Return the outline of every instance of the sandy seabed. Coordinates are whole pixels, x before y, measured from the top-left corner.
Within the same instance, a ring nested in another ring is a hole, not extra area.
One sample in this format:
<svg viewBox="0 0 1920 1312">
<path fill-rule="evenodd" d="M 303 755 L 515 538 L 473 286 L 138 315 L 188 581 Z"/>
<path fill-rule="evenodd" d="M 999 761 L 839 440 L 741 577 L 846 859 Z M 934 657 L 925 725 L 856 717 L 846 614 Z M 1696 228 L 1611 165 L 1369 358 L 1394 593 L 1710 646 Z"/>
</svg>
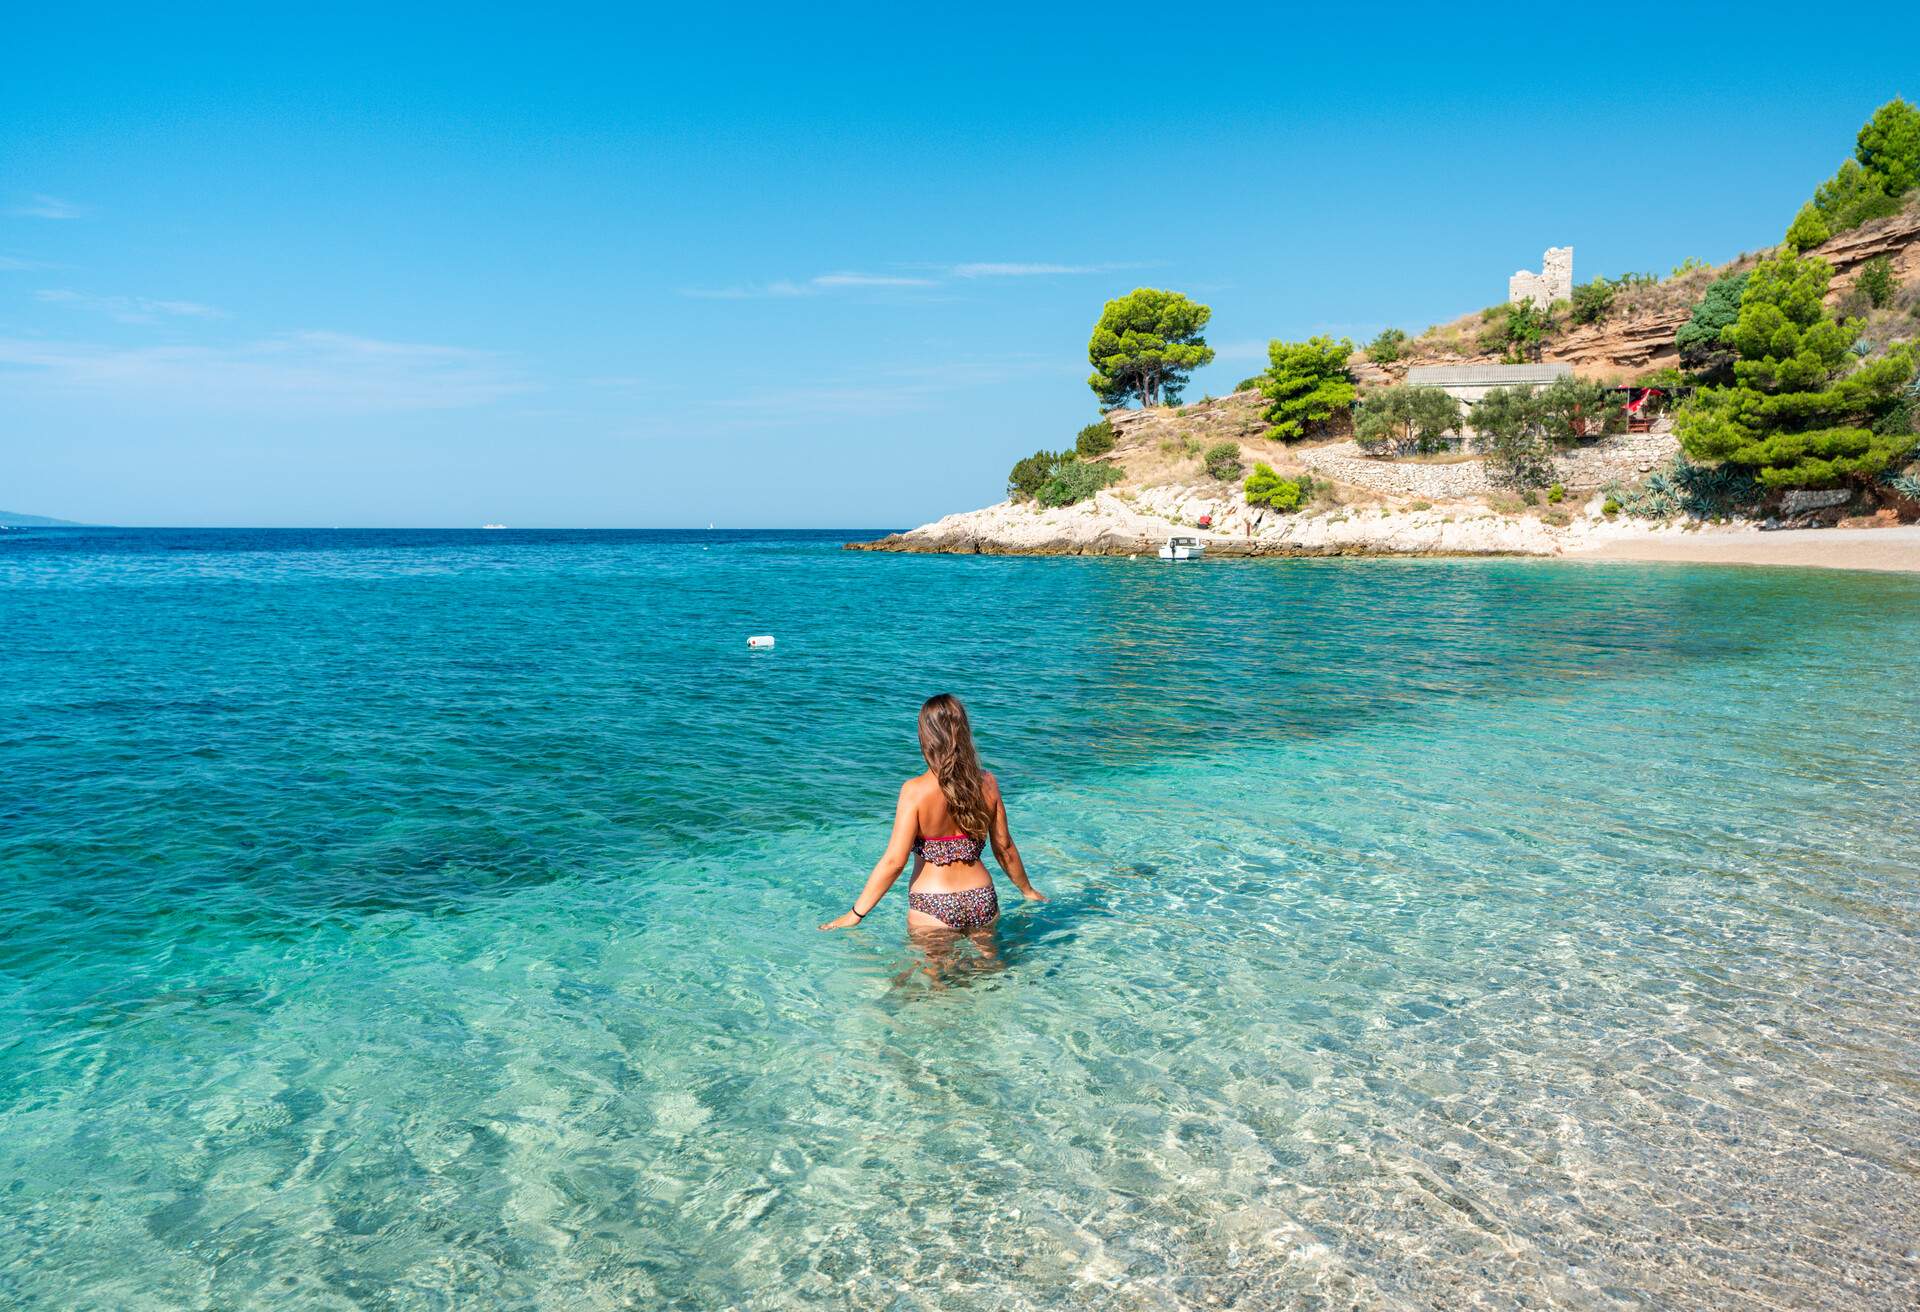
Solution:
<svg viewBox="0 0 1920 1312">
<path fill-rule="evenodd" d="M 1747 530 L 1647 534 L 1615 539 L 1596 546 L 1567 551 L 1566 559 L 1784 566 L 1920 573 L 1920 525 L 1871 529 L 1815 529 L 1762 532 Z"/>
</svg>

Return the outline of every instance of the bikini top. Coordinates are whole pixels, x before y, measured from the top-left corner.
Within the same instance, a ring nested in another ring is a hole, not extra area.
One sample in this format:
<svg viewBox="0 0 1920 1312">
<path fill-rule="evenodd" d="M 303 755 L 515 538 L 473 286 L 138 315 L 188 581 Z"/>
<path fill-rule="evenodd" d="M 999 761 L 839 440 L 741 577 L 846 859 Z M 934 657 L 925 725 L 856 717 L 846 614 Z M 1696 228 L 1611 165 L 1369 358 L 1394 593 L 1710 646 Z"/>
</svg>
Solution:
<svg viewBox="0 0 1920 1312">
<path fill-rule="evenodd" d="M 982 840 L 963 833 L 948 836 L 923 838 L 915 841 L 913 851 L 930 864 L 938 866 L 960 863 L 977 863 L 985 845 Z"/>
</svg>

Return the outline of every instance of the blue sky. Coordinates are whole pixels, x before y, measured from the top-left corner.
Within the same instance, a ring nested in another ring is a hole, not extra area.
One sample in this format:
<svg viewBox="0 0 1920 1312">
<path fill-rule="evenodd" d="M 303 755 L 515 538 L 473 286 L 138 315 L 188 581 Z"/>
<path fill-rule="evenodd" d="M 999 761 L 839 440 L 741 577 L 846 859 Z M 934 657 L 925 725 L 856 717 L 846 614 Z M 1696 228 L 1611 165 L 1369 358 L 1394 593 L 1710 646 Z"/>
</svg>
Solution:
<svg viewBox="0 0 1920 1312">
<path fill-rule="evenodd" d="M 0 43 L 0 508 L 97 522 L 254 525 L 901 526 L 998 498 L 1010 463 L 1095 418 L 1084 347 L 1103 300 L 1141 285 L 1176 287 L 1211 305 L 1217 361 L 1189 392 L 1224 391 L 1259 367 L 1267 338 L 1422 327 L 1503 298 L 1507 276 L 1552 244 L 1574 244 L 1577 278 L 1730 256 L 1774 241 L 1874 107 L 1897 92 L 1917 97 L 1915 10 L 1877 10 L 1872 40 L 1843 22 L 1793 40 L 1803 9 L 1486 6 L 1442 23 L 1430 7 L 1353 10 L 1105 5 L 673 10 L 464 6 L 394 18 L 386 8 L 26 7 Z"/>
</svg>

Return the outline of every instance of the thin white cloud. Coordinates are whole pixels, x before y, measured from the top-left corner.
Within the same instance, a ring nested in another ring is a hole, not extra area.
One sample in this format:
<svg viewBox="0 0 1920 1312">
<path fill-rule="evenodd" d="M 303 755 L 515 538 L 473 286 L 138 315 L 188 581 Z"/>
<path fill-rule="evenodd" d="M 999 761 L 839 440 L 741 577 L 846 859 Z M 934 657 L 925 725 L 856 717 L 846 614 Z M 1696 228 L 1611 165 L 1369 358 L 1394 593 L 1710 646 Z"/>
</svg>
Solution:
<svg viewBox="0 0 1920 1312">
<path fill-rule="evenodd" d="M 54 220 L 67 220 L 81 218 L 91 212 L 91 207 L 45 194 L 35 194 L 24 204 L 11 207 L 7 213 L 17 217 L 27 217 Z"/>
<path fill-rule="evenodd" d="M 0 255 L 0 272 L 40 271 L 56 268 L 50 263 L 14 256 Z"/>
<path fill-rule="evenodd" d="M 228 317 L 224 310 L 192 301 L 111 295 L 104 296 L 64 289 L 43 289 L 35 292 L 35 298 L 44 303 L 65 305 L 106 314 L 119 322 L 134 324 L 152 323 L 165 318 L 215 319 Z"/>
<path fill-rule="evenodd" d="M 779 280 L 771 283 L 711 289 L 683 289 L 681 295 L 697 299 L 747 299 L 804 297 L 845 289 L 879 289 L 930 288 L 938 285 L 937 281 L 927 278 L 843 271 L 818 275 L 805 280 Z"/>
<path fill-rule="evenodd" d="M 1127 266 L 1113 265 L 1073 265 L 1049 263 L 979 262 L 952 265 L 952 276 L 963 279 L 1068 275 L 1081 275 L 1105 272 Z"/>
<path fill-rule="evenodd" d="M 810 285 L 822 288 L 857 287 L 927 287 L 936 285 L 932 279 L 913 277 L 869 274 L 853 272 L 839 272 L 818 276 L 810 280 Z"/>
<path fill-rule="evenodd" d="M 908 267 L 928 270 L 928 275 L 880 274 L 846 271 L 823 274 L 802 280 L 783 279 L 761 284 L 749 284 L 715 288 L 684 288 L 680 294 L 691 298 L 729 300 L 804 297 L 842 289 L 928 289 L 942 286 L 949 280 L 972 281 L 980 279 L 1088 275 L 1140 266 L 1116 263 L 1078 265 L 1046 262 L 968 262 L 955 264 L 915 265 Z"/>
<path fill-rule="evenodd" d="M 136 399 L 144 406 L 170 404 L 192 410 L 280 411 L 294 405 L 306 412 L 357 413 L 451 409 L 484 405 L 532 389 L 507 360 L 495 353 L 441 345 L 386 341 L 333 332 L 295 332 L 227 346 L 154 346 L 129 348 L 83 343 L 0 338 L 0 391 L 37 387 Z"/>
</svg>

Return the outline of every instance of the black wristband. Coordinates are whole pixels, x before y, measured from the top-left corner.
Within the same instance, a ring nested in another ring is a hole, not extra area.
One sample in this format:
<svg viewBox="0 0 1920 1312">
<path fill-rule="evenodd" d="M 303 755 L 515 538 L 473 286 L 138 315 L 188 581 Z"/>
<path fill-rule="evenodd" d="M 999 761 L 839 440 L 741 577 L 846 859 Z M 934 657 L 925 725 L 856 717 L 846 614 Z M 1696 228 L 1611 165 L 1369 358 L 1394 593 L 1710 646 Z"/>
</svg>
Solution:
<svg viewBox="0 0 1920 1312">
<path fill-rule="evenodd" d="M 849 908 L 855 916 L 857 921 L 863 921 L 865 913 L 858 912 L 857 906 Z"/>
</svg>

